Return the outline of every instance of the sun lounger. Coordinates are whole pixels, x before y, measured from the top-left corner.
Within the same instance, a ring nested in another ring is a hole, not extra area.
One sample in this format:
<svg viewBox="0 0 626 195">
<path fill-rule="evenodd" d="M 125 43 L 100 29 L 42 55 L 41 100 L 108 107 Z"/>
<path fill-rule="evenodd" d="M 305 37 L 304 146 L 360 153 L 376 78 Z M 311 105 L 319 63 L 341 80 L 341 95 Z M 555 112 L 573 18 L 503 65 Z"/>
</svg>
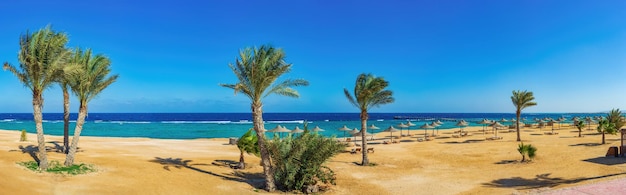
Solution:
<svg viewBox="0 0 626 195">
<path fill-rule="evenodd" d="M 374 153 L 374 148 L 368 148 L 367 150 L 368 154 L 370 152 Z"/>
<path fill-rule="evenodd" d="M 489 140 L 499 140 L 504 138 L 497 136 L 499 137 L 494 137 L 496 136 L 487 138 L 485 139 Z"/>
<path fill-rule="evenodd" d="M 356 154 L 357 152 L 361 152 L 361 148 L 353 148 L 350 153 L 352 154 Z"/>
<path fill-rule="evenodd" d="M 544 132 L 544 134 L 549 135 L 557 135 L 560 133 L 556 132 Z"/>
<path fill-rule="evenodd" d="M 347 142 L 351 142 L 352 141 L 351 138 L 346 138 L 345 142 L 346 141 Z"/>
</svg>

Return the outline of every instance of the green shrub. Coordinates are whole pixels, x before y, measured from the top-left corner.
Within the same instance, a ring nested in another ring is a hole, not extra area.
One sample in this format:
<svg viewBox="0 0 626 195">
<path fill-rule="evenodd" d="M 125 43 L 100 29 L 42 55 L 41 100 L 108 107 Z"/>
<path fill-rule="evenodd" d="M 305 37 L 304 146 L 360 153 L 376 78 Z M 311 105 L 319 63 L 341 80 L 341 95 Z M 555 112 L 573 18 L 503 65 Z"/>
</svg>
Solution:
<svg viewBox="0 0 626 195">
<path fill-rule="evenodd" d="M 27 141 L 27 135 L 26 130 L 22 129 L 24 130 L 21 130 L 21 134 L 20 141 L 23 141 L 21 142 L 26 141 Z"/>
<path fill-rule="evenodd" d="M 274 166 L 274 176 L 278 187 L 283 190 L 290 191 L 294 190 L 307 191 L 311 187 L 316 188 L 320 181 L 325 184 L 335 184 L 335 174 L 330 168 L 321 165 L 333 156 L 339 153 L 344 147 L 341 143 L 337 142 L 334 137 L 326 138 L 317 134 L 311 133 L 307 130 L 299 136 L 294 137 L 290 136 L 282 139 L 275 137 L 271 142 L 267 142 Z"/>
<path fill-rule="evenodd" d="M 522 159 L 521 162 L 526 162 L 526 156 L 528 156 L 529 160 L 527 161 L 531 161 L 536 155 L 537 148 L 529 144 L 528 145 L 524 145 L 523 142 L 518 145 L 518 152 L 522 155 Z"/>
<path fill-rule="evenodd" d="M 97 171 L 96 170 L 96 169 L 91 165 L 80 163 L 82 164 L 76 164 L 68 167 L 64 166 L 58 161 L 51 161 L 49 165 L 49 167 L 46 171 L 46 172 L 58 174 L 66 174 L 73 175 L 84 174 Z M 38 164 L 36 161 L 27 161 L 23 162 L 18 162 L 17 164 L 21 165 L 32 171 L 40 172 Z"/>
</svg>

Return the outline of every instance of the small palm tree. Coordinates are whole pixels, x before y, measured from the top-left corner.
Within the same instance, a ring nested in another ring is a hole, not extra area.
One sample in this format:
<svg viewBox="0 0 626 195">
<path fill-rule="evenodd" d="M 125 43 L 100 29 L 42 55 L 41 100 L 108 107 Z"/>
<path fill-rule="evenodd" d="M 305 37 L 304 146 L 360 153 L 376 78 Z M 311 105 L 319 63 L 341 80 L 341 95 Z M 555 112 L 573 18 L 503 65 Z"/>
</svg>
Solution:
<svg viewBox="0 0 626 195">
<path fill-rule="evenodd" d="M 575 121 L 575 125 L 576 127 L 579 131 L 579 137 L 582 137 L 582 130 L 585 126 L 585 125 L 584 121 L 580 120 L 582 121 Z"/>
<path fill-rule="evenodd" d="M 291 87 L 304 86 L 308 86 L 308 81 L 302 79 L 286 80 L 275 85 L 272 84 L 281 76 L 289 72 L 292 65 L 284 61 L 285 55 L 283 49 L 278 49 L 268 45 L 263 45 L 258 48 L 246 48 L 239 52 L 239 57 L 234 64 L 228 64 L 239 81 L 237 84 L 220 84 L 220 85 L 234 90 L 235 94 L 242 93 L 248 97 L 252 101 L 251 106 L 254 129 L 258 138 L 258 144 L 263 168 L 266 181 L 266 191 L 273 191 L 276 189 L 269 152 L 265 142 L 264 127 L 262 115 L 262 98 L 269 96 L 268 95 L 275 94 L 290 97 L 299 97 L 299 93 Z"/>
<path fill-rule="evenodd" d="M 529 144 L 530 145 L 524 145 L 523 142 L 518 145 L 518 152 L 522 155 L 522 159 L 521 162 L 525 162 L 527 161 L 526 156 L 530 157 L 529 158 L 528 161 L 532 160 L 536 155 L 537 148 Z"/>
<path fill-rule="evenodd" d="M 376 77 L 371 74 L 362 73 L 357 77 L 356 82 L 352 96 L 348 89 L 343 88 L 345 95 L 349 102 L 360 110 L 362 146 L 362 166 L 367 166 L 369 162 L 367 151 L 367 145 L 366 138 L 368 114 L 368 109 L 386 104 L 393 103 L 394 99 L 392 96 L 392 91 L 384 89 L 390 84 L 381 77 Z"/>
<path fill-rule="evenodd" d="M 611 122 L 609 119 L 600 119 L 598 122 L 597 131 L 601 133 L 602 135 L 602 140 L 601 144 L 606 144 L 605 139 L 605 134 L 616 134 L 617 132 L 616 124 Z"/>
<path fill-rule="evenodd" d="M 521 141 L 520 134 L 520 129 L 519 124 L 521 113 L 522 110 L 528 107 L 534 106 L 538 104 L 537 103 L 532 101 L 535 99 L 533 95 L 533 92 L 523 91 L 518 90 L 512 92 L 513 94 L 511 98 L 513 104 L 516 108 L 516 123 L 517 137 L 517 141 Z"/>
<path fill-rule="evenodd" d="M 614 125 L 616 130 L 618 130 L 622 128 L 624 126 L 625 122 L 623 119 L 622 112 L 618 109 L 612 109 L 607 115 L 607 120 Z"/>
<path fill-rule="evenodd" d="M 12 65 L 7 62 L 4 63 L 3 69 L 8 70 L 13 73 L 24 86 L 30 89 L 32 93 L 33 114 L 37 132 L 39 169 L 44 170 L 48 169 L 48 164 L 45 144 L 44 131 L 42 123 L 43 91 L 53 85 L 57 75 L 61 74 L 61 68 L 65 62 L 69 53 L 65 46 L 68 40 L 67 35 L 61 32 L 56 32 L 52 30 L 50 26 L 48 26 L 32 34 L 28 32 L 21 35 L 19 44 L 21 49 L 18 54 L 19 68 Z"/>
<path fill-rule="evenodd" d="M 69 85 L 73 93 L 77 98 L 79 102 L 79 110 L 74 133 L 69 151 L 66 156 L 65 166 L 70 166 L 73 164 L 75 155 L 78 145 L 79 139 L 88 111 L 88 103 L 93 99 L 111 84 L 117 80 L 118 75 L 110 75 L 110 60 L 105 56 L 100 54 L 93 56 L 90 48 L 83 52 L 81 49 L 77 48 L 73 54 L 70 61 L 76 69 L 70 72 L 68 77 Z"/>
<path fill-rule="evenodd" d="M 237 142 L 237 146 L 240 151 L 240 158 L 239 163 L 237 167 L 239 169 L 245 169 L 244 152 L 258 156 L 259 154 L 258 140 L 257 136 L 253 133 L 253 129 L 249 129 L 245 134 L 241 136 Z"/>
</svg>

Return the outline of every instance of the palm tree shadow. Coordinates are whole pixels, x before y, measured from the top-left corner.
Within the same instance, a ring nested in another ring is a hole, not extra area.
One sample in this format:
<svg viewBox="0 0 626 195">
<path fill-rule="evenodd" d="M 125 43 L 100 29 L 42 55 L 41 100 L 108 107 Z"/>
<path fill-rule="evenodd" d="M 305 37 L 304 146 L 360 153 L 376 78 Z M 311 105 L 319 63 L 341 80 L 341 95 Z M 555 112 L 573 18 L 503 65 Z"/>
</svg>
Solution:
<svg viewBox="0 0 626 195">
<path fill-rule="evenodd" d="M 482 184 L 489 187 L 506 188 L 514 188 L 520 190 L 525 190 L 541 188 L 548 187 L 552 188 L 553 187 L 564 184 L 571 184 L 589 180 L 591 180 L 620 175 L 626 174 L 626 173 L 621 173 L 604 175 L 600 176 L 586 178 L 582 177 L 571 179 L 567 179 L 556 177 L 550 177 L 551 173 L 546 173 L 544 174 L 540 174 L 535 176 L 535 178 L 523 178 L 519 177 L 505 178 L 494 180 L 489 183 L 484 183 Z"/>
<path fill-rule="evenodd" d="M 232 181 L 243 182 L 248 184 L 255 188 L 262 188 L 265 180 L 262 173 L 250 173 L 239 171 L 234 171 L 233 173 L 227 174 L 222 175 L 198 168 L 196 166 L 207 166 L 212 164 L 199 163 L 195 163 L 191 164 L 192 160 L 185 160 L 181 158 L 168 158 L 154 157 L 156 158 L 148 162 L 158 163 L 163 165 L 163 169 L 168 171 L 172 171 L 171 168 L 181 169 L 186 168 L 197 172 L 206 174 L 221 178 L 227 180 Z M 223 165 L 223 161 L 217 160 L 220 161 Z"/>
<path fill-rule="evenodd" d="M 33 159 L 35 161 L 39 164 L 40 163 L 40 159 L 37 156 L 38 151 L 39 151 L 38 147 L 37 147 L 33 145 L 29 145 L 25 147 L 21 145 L 18 147 L 22 153 L 28 153 Z M 9 150 L 12 151 L 19 151 L 17 150 Z"/>
</svg>

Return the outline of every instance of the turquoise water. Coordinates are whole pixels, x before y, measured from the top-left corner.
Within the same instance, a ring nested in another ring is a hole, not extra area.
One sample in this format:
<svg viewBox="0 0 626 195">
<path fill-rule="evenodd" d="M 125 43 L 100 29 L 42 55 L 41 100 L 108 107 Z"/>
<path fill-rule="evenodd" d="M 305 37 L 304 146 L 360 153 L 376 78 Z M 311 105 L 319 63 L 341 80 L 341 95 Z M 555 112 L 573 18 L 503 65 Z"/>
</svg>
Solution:
<svg viewBox="0 0 626 195">
<path fill-rule="evenodd" d="M 117 137 L 140 137 L 174 139 L 217 138 L 238 137 L 253 126 L 250 119 L 251 113 L 121 113 L 94 113 L 89 115 L 81 135 L 88 136 Z M 368 122 L 368 126 L 372 124 L 382 129 L 367 131 L 377 133 L 392 125 L 396 128 L 400 129 L 397 125 L 402 122 L 406 123 L 408 117 L 416 125 L 408 129 L 415 130 L 425 123 L 430 123 L 435 120 L 441 120 L 445 123 L 438 128 L 441 130 L 458 129 L 455 125 L 455 121 L 462 119 L 469 121 L 471 126 L 482 126 L 476 122 L 484 118 L 495 120 L 503 118 L 510 120 L 515 117 L 514 114 L 506 113 L 372 113 Z M 318 126 L 326 131 L 321 132 L 321 135 L 343 137 L 345 132 L 336 130 L 345 125 L 351 129 L 360 128 L 359 114 L 353 113 L 265 113 L 264 117 L 266 130 L 272 129 L 281 124 L 290 130 L 296 127 L 303 128 L 306 120 L 311 128 Z M 30 113 L 21 113 L 19 114 L 0 114 L 0 129 L 17 130 L 24 129 L 31 133 L 35 133 L 35 126 Z M 63 135 L 63 129 L 62 114 L 56 113 L 44 114 L 44 130 L 46 134 L 55 135 Z M 554 118 L 563 117 L 570 118 L 574 116 L 604 116 L 605 114 L 598 113 L 572 114 L 558 113 L 554 114 L 524 114 L 528 119 L 548 117 Z M 70 126 L 70 132 L 74 132 L 74 122 Z M 271 137 L 274 133 L 266 133 Z M 511 122 L 504 122 L 508 126 Z M 71 118 L 75 119 L 75 113 Z"/>
</svg>

